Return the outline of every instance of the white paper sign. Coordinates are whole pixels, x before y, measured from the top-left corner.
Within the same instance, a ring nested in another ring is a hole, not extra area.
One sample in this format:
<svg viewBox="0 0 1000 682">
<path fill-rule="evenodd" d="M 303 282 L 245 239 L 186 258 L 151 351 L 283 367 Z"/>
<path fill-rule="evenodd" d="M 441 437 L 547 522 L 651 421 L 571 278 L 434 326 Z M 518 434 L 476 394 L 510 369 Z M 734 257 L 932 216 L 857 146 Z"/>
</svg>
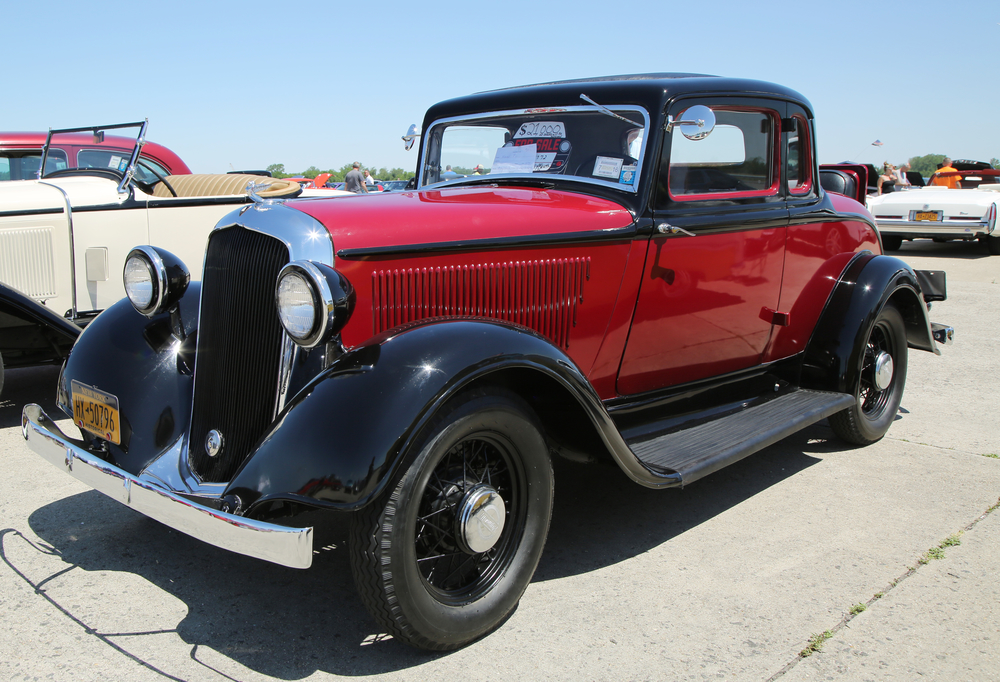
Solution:
<svg viewBox="0 0 1000 682">
<path fill-rule="evenodd" d="M 610 157 L 598 156 L 592 174 L 594 176 L 612 179 L 617 181 L 619 179 L 621 170 L 623 165 L 623 159 Z"/>
<path fill-rule="evenodd" d="M 548 121 L 533 121 L 522 124 L 514 135 L 514 139 L 526 138 L 566 138 L 565 127 L 562 122 Z"/>
<path fill-rule="evenodd" d="M 498 149 L 491 168 L 491 174 L 506 173 L 530 173 L 534 171 L 536 152 L 536 144 L 519 146 L 506 146 Z"/>
<path fill-rule="evenodd" d="M 112 155 L 109 160 L 108 167 L 114 169 L 118 169 L 122 161 L 122 157 L 114 155 Z"/>
</svg>

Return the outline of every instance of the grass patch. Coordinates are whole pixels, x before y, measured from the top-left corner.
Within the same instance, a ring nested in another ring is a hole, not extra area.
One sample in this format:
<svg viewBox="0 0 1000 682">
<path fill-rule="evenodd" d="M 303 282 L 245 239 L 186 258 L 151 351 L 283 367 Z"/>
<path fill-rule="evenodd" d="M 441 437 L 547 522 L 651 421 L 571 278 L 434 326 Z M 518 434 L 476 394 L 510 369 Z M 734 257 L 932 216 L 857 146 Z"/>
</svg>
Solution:
<svg viewBox="0 0 1000 682">
<path fill-rule="evenodd" d="M 982 456 L 990 458 L 999 459 L 1000 459 L 1000 454 L 994 453 L 984 453 Z"/>
<path fill-rule="evenodd" d="M 800 652 L 800 656 L 804 658 L 812 655 L 822 650 L 824 643 L 833 636 L 831 631 L 827 630 L 822 633 L 813 635 L 809 640 L 807 647 Z"/>
<path fill-rule="evenodd" d="M 865 611 L 868 607 L 863 603 L 859 603 L 852 606 L 850 610 L 850 615 L 856 615 L 861 613 Z"/>
<path fill-rule="evenodd" d="M 962 532 L 951 535 L 938 546 L 942 549 L 946 547 L 957 546 L 961 544 L 960 536 Z"/>
</svg>

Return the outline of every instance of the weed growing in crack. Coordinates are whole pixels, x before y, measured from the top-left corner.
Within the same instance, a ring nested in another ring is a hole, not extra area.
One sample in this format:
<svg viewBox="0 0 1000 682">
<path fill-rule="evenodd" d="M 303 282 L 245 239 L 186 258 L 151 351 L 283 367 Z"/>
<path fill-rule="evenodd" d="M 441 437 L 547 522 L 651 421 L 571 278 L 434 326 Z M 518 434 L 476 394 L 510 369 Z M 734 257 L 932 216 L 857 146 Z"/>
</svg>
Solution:
<svg viewBox="0 0 1000 682">
<path fill-rule="evenodd" d="M 800 657 L 808 657 L 817 652 L 821 651 L 825 642 L 832 637 L 832 632 L 827 630 L 822 633 L 815 634 L 809 639 L 807 647 L 800 652 Z"/>
<path fill-rule="evenodd" d="M 859 614 L 865 611 L 867 608 L 866 604 L 862 603 L 854 604 L 850 609 L 850 614 L 855 615 Z"/>
</svg>

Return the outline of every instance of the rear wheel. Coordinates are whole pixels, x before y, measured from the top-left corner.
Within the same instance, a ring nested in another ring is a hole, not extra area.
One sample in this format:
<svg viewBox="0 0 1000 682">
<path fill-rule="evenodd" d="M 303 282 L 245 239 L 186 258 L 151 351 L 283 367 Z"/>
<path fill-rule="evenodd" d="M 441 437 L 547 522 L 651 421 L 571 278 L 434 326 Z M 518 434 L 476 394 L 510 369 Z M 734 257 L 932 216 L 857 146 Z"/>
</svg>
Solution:
<svg viewBox="0 0 1000 682">
<path fill-rule="evenodd" d="M 985 242 L 989 251 L 990 255 L 1000 255 L 1000 236 L 985 236 Z"/>
<path fill-rule="evenodd" d="M 2 395 L 3 386 L 4 382 L 4 367 L 3 362 L 2 355 L 0 355 L 0 395 Z"/>
<path fill-rule="evenodd" d="M 862 354 L 862 366 L 853 390 L 855 401 L 853 406 L 831 416 L 829 422 L 835 433 L 844 440 L 854 444 L 865 445 L 875 442 L 882 438 L 888 430 L 898 411 L 904 388 L 907 364 L 907 348 L 904 319 L 893 303 L 888 303 L 881 311 L 870 329 Z"/>
<path fill-rule="evenodd" d="M 495 629 L 516 605 L 535 572 L 546 539 L 553 501 L 553 476 L 547 447 L 531 408 L 514 394 L 500 391 L 477 391 L 463 394 L 447 405 L 430 429 L 414 462 L 385 496 L 353 515 L 351 534 L 351 567 L 360 596 L 372 614 L 392 635 L 418 647 L 435 650 L 455 649 Z"/>
</svg>

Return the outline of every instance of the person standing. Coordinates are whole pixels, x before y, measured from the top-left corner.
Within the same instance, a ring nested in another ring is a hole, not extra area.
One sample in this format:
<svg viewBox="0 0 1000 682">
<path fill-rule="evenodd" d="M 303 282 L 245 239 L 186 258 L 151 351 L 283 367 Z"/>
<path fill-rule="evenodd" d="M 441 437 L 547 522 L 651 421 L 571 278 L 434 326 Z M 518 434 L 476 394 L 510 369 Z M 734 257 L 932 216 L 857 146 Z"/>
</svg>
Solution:
<svg viewBox="0 0 1000 682">
<path fill-rule="evenodd" d="M 908 179 L 906 173 L 909 169 L 908 164 L 904 163 L 897 168 L 896 173 L 896 187 L 908 186 L 911 184 Z"/>
<path fill-rule="evenodd" d="M 368 170 L 363 170 L 364 177 L 364 181 L 367 187 L 372 187 L 375 183 L 374 178 L 370 174 Z"/>
<path fill-rule="evenodd" d="M 365 180 L 360 170 L 360 162 L 354 162 L 352 169 L 345 176 L 345 190 L 354 193 L 367 193 Z"/>
<path fill-rule="evenodd" d="M 953 189 L 957 189 L 961 188 L 960 177 L 957 170 L 952 166 L 952 160 L 946 157 L 943 161 L 942 166 L 933 174 L 928 182 L 929 186 L 939 186 Z"/>
</svg>

